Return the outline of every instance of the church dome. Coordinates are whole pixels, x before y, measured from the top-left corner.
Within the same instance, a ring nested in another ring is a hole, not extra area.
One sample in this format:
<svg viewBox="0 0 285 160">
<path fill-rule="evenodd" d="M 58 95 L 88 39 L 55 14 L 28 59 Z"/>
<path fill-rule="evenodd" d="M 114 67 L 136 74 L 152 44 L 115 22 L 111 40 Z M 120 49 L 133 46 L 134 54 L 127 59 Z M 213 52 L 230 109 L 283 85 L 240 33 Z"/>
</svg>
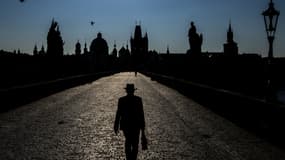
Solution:
<svg viewBox="0 0 285 160">
<path fill-rule="evenodd" d="M 90 50 L 91 54 L 100 55 L 108 55 L 108 45 L 105 39 L 102 38 L 102 34 L 100 32 L 97 34 L 97 38 L 95 38 L 92 42 L 90 46 Z"/>
</svg>

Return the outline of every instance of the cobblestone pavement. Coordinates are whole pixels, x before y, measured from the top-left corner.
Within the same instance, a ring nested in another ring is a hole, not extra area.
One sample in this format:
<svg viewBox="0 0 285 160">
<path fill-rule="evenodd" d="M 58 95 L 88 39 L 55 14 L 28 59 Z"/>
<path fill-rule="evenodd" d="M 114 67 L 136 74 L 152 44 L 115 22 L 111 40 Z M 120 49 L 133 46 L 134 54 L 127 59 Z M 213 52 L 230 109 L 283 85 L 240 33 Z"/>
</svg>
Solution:
<svg viewBox="0 0 285 160">
<path fill-rule="evenodd" d="M 138 89 L 135 93 L 143 98 L 144 108 L 146 120 L 146 130 L 149 141 L 149 149 L 146 151 L 139 151 L 139 159 L 159 160 L 157 159 L 184 160 L 278 160 L 285 159 L 285 152 L 243 130 L 175 91 L 148 78 L 140 74 L 136 77 L 131 73 L 126 72 L 107 77 L 102 78 L 92 83 L 69 89 L 42 99 L 9 112 L 0 114 L 0 160 L 18 159 L 29 160 L 36 159 L 43 160 L 84 159 L 82 160 L 118 159 L 124 159 L 124 138 L 121 132 L 117 137 L 113 132 L 113 126 L 114 118 L 117 107 L 118 98 L 125 95 L 124 87 L 126 83 L 134 83 Z"/>
</svg>

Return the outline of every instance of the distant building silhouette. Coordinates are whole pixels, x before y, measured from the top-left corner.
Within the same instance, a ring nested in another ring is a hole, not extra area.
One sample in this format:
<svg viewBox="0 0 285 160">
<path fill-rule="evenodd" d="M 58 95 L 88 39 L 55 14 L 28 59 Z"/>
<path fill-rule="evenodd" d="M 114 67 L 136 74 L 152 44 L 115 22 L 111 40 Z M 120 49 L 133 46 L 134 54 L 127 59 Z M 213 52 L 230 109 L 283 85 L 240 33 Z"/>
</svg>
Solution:
<svg viewBox="0 0 285 160">
<path fill-rule="evenodd" d="M 114 47 L 112 52 L 111 55 L 112 57 L 117 58 L 118 54 L 118 52 L 116 48 L 116 43 L 114 43 Z"/>
<path fill-rule="evenodd" d="M 142 35 L 141 27 L 140 25 L 136 25 L 135 30 L 134 37 L 131 37 L 131 41 L 130 39 L 131 45 L 131 51 L 133 62 L 134 67 L 137 67 L 143 64 L 146 58 L 148 51 L 148 36 L 146 32 L 144 38 Z"/>
<path fill-rule="evenodd" d="M 36 56 L 38 55 L 38 52 L 37 45 L 34 46 L 33 55 Z"/>
<path fill-rule="evenodd" d="M 170 54 L 169 47 L 167 44 L 167 49 L 166 54 Z"/>
<path fill-rule="evenodd" d="M 126 50 L 124 46 L 123 45 L 119 51 L 119 58 L 126 56 Z"/>
<path fill-rule="evenodd" d="M 130 53 L 123 45 L 119 51 L 119 61 L 120 67 L 124 68 L 125 69 L 129 69 L 129 68 L 131 64 L 130 65 L 131 57 Z"/>
<path fill-rule="evenodd" d="M 100 67 L 104 66 L 108 57 L 109 53 L 108 49 L 108 45 L 105 39 L 102 38 L 102 34 L 100 32 L 97 34 L 97 38 L 95 38 L 92 42 L 90 46 L 90 53 L 93 57 L 96 65 L 99 65 Z"/>
<path fill-rule="evenodd" d="M 97 38 L 93 40 L 90 46 L 90 50 L 91 54 L 95 55 L 97 57 L 103 56 L 107 56 L 108 54 L 108 45 L 105 39 L 102 38 L 102 34 L 100 32 L 97 34 Z"/>
<path fill-rule="evenodd" d="M 129 58 L 131 56 L 130 52 L 128 48 L 128 44 L 127 46 L 127 50 L 123 45 L 119 51 L 119 58 L 127 58 L 125 57 Z"/>
<path fill-rule="evenodd" d="M 189 30 L 188 34 L 189 42 L 190 50 L 187 51 L 187 53 L 195 54 L 200 53 L 201 53 L 201 48 L 203 40 L 203 37 L 201 33 L 200 36 L 197 32 L 196 27 L 194 24 L 194 22 L 191 22 L 191 28 Z"/>
<path fill-rule="evenodd" d="M 84 53 L 85 55 L 88 54 L 87 43 L 85 41 L 84 48 Z"/>
<path fill-rule="evenodd" d="M 81 44 L 79 42 L 78 40 L 75 46 L 75 55 L 80 55 L 81 53 Z"/>
<path fill-rule="evenodd" d="M 238 55 L 238 47 L 236 42 L 234 42 L 233 37 L 233 33 L 231 25 L 231 24 L 230 22 L 227 34 L 227 41 L 224 45 L 224 53 L 227 55 Z"/>
<path fill-rule="evenodd" d="M 126 46 L 126 53 L 127 55 L 131 55 L 131 53 L 129 49 L 128 44 Z"/>
<path fill-rule="evenodd" d="M 57 22 L 53 20 L 52 19 L 52 23 L 49 30 L 47 38 L 47 55 L 52 56 L 62 56 L 64 51 L 63 47 L 64 43 L 62 39 L 61 34 L 59 30 L 59 26 Z"/>
<path fill-rule="evenodd" d="M 42 45 L 40 52 L 39 50 L 39 55 L 45 55 L 46 54 L 45 51 L 44 45 Z"/>
</svg>

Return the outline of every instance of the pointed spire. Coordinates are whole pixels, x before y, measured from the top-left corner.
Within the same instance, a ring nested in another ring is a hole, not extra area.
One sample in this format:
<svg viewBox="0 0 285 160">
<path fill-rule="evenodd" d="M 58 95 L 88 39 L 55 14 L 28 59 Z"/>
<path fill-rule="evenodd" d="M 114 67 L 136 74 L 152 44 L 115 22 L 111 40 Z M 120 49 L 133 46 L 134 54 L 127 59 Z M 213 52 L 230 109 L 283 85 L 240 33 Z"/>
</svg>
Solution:
<svg viewBox="0 0 285 160">
<path fill-rule="evenodd" d="M 169 45 L 167 45 L 167 54 L 170 54 L 169 47 Z"/>
<path fill-rule="evenodd" d="M 33 55 L 37 55 L 38 53 L 37 44 L 35 44 L 33 52 Z"/>
<path fill-rule="evenodd" d="M 45 53 L 45 49 L 43 43 L 41 49 L 39 52 L 40 55 L 44 55 Z"/>
<path fill-rule="evenodd" d="M 87 44 L 85 40 L 84 49 L 84 54 L 87 54 L 88 53 Z"/>
<path fill-rule="evenodd" d="M 119 56 L 117 54 L 116 44 L 116 40 L 114 40 L 114 48 L 112 52 L 112 56 L 115 57 Z"/>
<path fill-rule="evenodd" d="M 126 51 L 128 55 L 130 53 L 129 48 L 128 42 L 127 40 Z"/>
<path fill-rule="evenodd" d="M 127 40 L 126 50 L 126 54 L 129 55 L 130 55 L 130 51 L 128 46 L 128 42 Z"/>
<path fill-rule="evenodd" d="M 238 48 L 237 44 L 234 40 L 234 36 L 231 23 L 231 19 L 229 22 L 229 25 L 227 33 L 227 43 L 224 44 L 224 53 L 230 55 L 238 55 Z"/>
<path fill-rule="evenodd" d="M 78 40 L 75 46 L 75 53 L 76 55 L 80 55 L 81 53 L 81 45 L 79 41 L 80 40 Z"/>
<path fill-rule="evenodd" d="M 229 32 L 232 32 L 231 21 L 231 20 L 230 18 L 229 25 Z"/>
<path fill-rule="evenodd" d="M 230 19 L 229 26 L 227 34 L 227 42 L 234 42 L 233 39 L 233 33 L 231 24 L 231 20 Z"/>
<path fill-rule="evenodd" d="M 137 25 L 135 28 L 134 39 L 138 39 L 142 38 L 142 35 L 141 26 Z"/>
</svg>

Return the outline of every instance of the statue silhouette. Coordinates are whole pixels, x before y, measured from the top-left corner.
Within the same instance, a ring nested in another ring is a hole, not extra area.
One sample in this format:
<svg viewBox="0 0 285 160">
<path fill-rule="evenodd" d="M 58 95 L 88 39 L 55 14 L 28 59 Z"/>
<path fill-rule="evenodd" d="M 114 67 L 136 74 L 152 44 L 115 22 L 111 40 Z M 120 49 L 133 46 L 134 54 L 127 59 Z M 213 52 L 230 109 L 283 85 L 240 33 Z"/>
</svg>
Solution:
<svg viewBox="0 0 285 160">
<path fill-rule="evenodd" d="M 119 128 L 123 131 L 125 138 L 125 148 L 126 160 L 135 160 L 137 159 L 138 149 L 140 130 L 142 133 L 142 149 L 147 149 L 146 138 L 144 132 L 145 127 L 145 123 L 143 107 L 142 99 L 139 97 L 134 95 L 134 91 L 136 90 L 134 86 L 134 84 L 127 84 L 126 88 L 127 95 L 123 97 L 120 98 L 118 102 L 118 107 L 115 120 L 114 129 L 115 134 L 117 134 L 119 130 Z"/>
<path fill-rule="evenodd" d="M 59 30 L 59 26 L 57 21 L 52 20 L 52 23 L 49 30 L 47 37 L 47 54 L 50 56 L 62 56 L 64 51 L 63 47 L 64 43 L 62 39 L 61 34 Z"/>
<path fill-rule="evenodd" d="M 194 22 L 191 22 L 191 28 L 189 30 L 188 35 L 189 39 L 190 51 L 192 53 L 201 53 L 201 47 L 203 39 L 202 34 L 198 35 L 197 31 L 196 30 L 196 25 L 195 27 Z"/>
</svg>

